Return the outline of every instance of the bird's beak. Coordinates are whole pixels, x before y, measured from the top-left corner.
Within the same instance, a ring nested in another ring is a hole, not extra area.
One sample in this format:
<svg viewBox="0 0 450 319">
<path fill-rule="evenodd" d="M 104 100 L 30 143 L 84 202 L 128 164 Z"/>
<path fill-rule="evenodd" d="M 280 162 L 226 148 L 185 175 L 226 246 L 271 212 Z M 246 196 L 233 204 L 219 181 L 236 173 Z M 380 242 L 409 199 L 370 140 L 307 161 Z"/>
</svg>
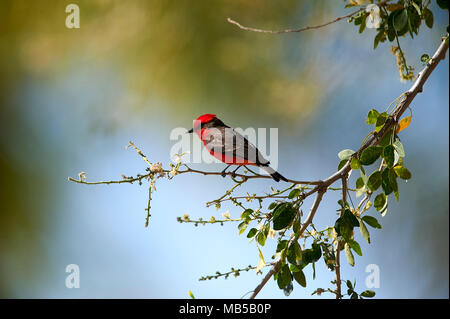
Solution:
<svg viewBox="0 0 450 319">
<path fill-rule="evenodd" d="M 193 129 L 191 129 L 186 132 L 188 133 L 193 133 Z"/>
</svg>

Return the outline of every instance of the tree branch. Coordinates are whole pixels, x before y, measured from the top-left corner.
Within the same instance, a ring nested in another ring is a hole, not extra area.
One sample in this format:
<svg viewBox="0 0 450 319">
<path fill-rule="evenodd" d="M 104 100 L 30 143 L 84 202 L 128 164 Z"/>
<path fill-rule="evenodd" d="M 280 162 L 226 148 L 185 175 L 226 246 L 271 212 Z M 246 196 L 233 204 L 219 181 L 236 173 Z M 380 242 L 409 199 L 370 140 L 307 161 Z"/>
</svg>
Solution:
<svg viewBox="0 0 450 319">
<path fill-rule="evenodd" d="M 337 22 L 347 18 L 349 18 L 358 13 L 365 10 L 365 5 L 357 10 L 350 13 L 346 15 L 338 17 L 328 22 L 321 24 L 313 26 L 308 26 L 296 29 L 276 30 L 268 30 L 255 28 L 251 27 L 247 27 L 242 25 L 238 22 L 228 17 L 227 20 L 230 23 L 235 25 L 242 30 L 255 32 L 262 33 L 274 34 L 293 33 L 297 33 L 309 30 L 321 28 Z M 385 0 L 380 2 L 376 4 L 380 7 L 384 7 L 389 0 Z"/>
<path fill-rule="evenodd" d="M 300 237 L 302 236 L 306 229 L 311 223 L 318 208 L 322 199 L 323 195 L 326 191 L 326 188 L 320 188 L 311 209 L 307 219 L 300 230 L 298 234 L 291 239 L 288 245 L 288 247 Z M 265 276 L 262 281 L 255 289 L 249 299 L 254 299 L 270 278 L 271 276 L 277 272 L 282 263 L 281 257 L 273 266 L 271 270 Z"/>
<path fill-rule="evenodd" d="M 191 173 L 214 176 L 226 176 L 239 177 L 245 180 L 256 179 L 272 179 L 272 177 L 267 175 L 259 175 L 261 174 L 250 175 L 238 174 L 230 172 L 224 172 L 226 173 L 218 172 L 211 172 L 198 170 L 190 168 L 186 166 L 186 169 L 177 171 L 177 175 L 187 173 Z M 143 175 L 140 175 L 136 177 L 127 177 L 122 180 L 99 181 L 95 182 L 89 182 L 80 178 L 81 179 L 75 179 L 71 177 L 68 177 L 68 180 L 72 182 L 89 185 L 112 184 L 132 183 L 136 181 L 140 181 L 146 178 L 150 177 L 151 173 Z M 286 179 L 290 183 L 301 185 L 320 185 L 322 181 L 304 181 L 300 180 Z M 172 171 L 163 169 L 162 168 L 161 172 L 168 174 Z"/>
<path fill-rule="evenodd" d="M 321 28 L 337 22 L 346 18 L 348 18 L 364 10 L 364 8 L 359 8 L 359 9 L 351 13 L 334 19 L 334 20 L 327 22 L 323 24 L 312 26 L 308 26 L 297 29 L 290 29 L 274 31 L 275 30 L 269 30 L 259 29 L 251 27 L 247 27 L 242 25 L 238 22 L 231 19 L 232 18 L 227 18 L 228 22 L 235 25 L 239 28 L 243 30 L 261 33 L 277 34 L 288 33 L 296 33 L 305 31 L 315 29 Z"/>
<path fill-rule="evenodd" d="M 374 133 L 361 147 L 358 151 L 353 154 L 347 162 L 340 170 L 329 177 L 314 188 L 310 192 L 305 194 L 306 197 L 315 192 L 318 192 L 315 200 L 307 219 L 303 225 L 298 235 L 294 237 L 295 241 L 299 238 L 312 221 L 326 189 L 337 180 L 342 179 L 344 189 L 344 179 L 346 179 L 351 169 L 350 165 L 352 158 L 360 156 L 361 152 L 369 146 L 378 144 L 386 133 L 395 125 L 401 116 L 411 103 L 417 94 L 422 92 L 424 84 L 439 62 L 444 59 L 449 46 L 448 41 L 448 35 L 441 39 L 441 44 L 433 56 L 423 70 L 419 74 L 418 78 L 410 89 L 402 95 L 405 96 L 393 111 L 391 116 L 386 121 L 384 126 L 378 133 Z M 274 265 L 261 282 L 255 289 L 250 299 L 254 299 L 264 286 L 273 274 L 275 274 L 282 262 L 280 258 Z M 340 288 L 337 281 L 338 286 L 336 296 L 341 298 Z M 340 280 L 340 272 L 336 269 L 336 274 Z M 337 259 L 339 257 L 339 243 L 338 245 Z M 288 247 L 294 241 L 291 240 Z"/>
</svg>

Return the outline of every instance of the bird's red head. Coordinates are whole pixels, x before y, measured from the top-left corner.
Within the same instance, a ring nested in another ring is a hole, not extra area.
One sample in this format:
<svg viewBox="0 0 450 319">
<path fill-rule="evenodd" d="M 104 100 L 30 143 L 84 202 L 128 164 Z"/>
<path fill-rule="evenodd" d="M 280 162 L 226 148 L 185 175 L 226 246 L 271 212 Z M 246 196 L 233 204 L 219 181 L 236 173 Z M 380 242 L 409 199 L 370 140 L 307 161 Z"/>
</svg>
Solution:
<svg viewBox="0 0 450 319">
<path fill-rule="evenodd" d="M 195 132 L 200 133 L 201 130 L 202 132 L 202 124 L 208 123 L 217 118 L 216 115 L 212 114 L 204 114 L 200 116 L 194 121 L 193 129 L 192 129 L 187 132 L 191 133 L 195 131 Z"/>
<path fill-rule="evenodd" d="M 206 123 L 212 120 L 212 119 L 216 118 L 216 115 L 212 114 L 204 114 L 202 115 L 196 119 L 196 123 L 197 121 L 201 123 Z"/>
</svg>

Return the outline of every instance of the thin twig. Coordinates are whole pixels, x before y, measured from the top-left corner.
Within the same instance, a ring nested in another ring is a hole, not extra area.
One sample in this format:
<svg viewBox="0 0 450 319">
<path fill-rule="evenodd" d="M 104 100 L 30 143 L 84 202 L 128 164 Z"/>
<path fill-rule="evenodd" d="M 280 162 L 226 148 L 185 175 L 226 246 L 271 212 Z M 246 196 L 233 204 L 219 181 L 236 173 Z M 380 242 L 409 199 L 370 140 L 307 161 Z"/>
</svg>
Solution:
<svg viewBox="0 0 450 319">
<path fill-rule="evenodd" d="M 344 19 L 348 18 L 364 10 L 364 8 L 359 8 L 359 9 L 353 12 L 343 16 L 338 17 L 331 21 L 327 22 L 323 24 L 312 26 L 308 26 L 297 29 L 290 29 L 274 31 L 275 30 L 269 30 L 259 29 L 251 27 L 247 27 L 242 25 L 238 22 L 230 18 L 226 18 L 228 22 L 235 25 L 239 28 L 243 30 L 261 33 L 275 34 L 290 33 L 296 33 L 305 31 L 315 29 L 321 28 L 337 22 Z"/>
<path fill-rule="evenodd" d="M 151 216 L 150 209 L 151 209 L 152 189 L 153 186 L 151 182 L 149 185 L 148 194 L 148 199 L 147 208 L 145 209 L 147 213 L 145 225 L 145 227 L 148 227 L 149 223 L 149 220 Z"/>
<path fill-rule="evenodd" d="M 346 15 L 338 17 L 328 22 L 318 25 L 312 26 L 308 26 L 296 29 L 274 30 L 267 30 L 244 26 L 238 22 L 228 17 L 227 20 L 230 23 L 235 25 L 239 28 L 243 30 L 261 33 L 274 34 L 293 33 L 297 33 L 309 30 L 321 28 L 337 22 L 347 18 L 349 18 L 360 12 L 366 9 L 365 5 L 357 10 L 350 13 Z M 376 4 L 380 7 L 384 7 L 388 1 L 382 1 Z"/>
<path fill-rule="evenodd" d="M 254 175 L 234 174 L 236 173 L 228 172 L 224 173 L 220 172 L 211 172 L 198 170 L 190 168 L 186 166 L 186 169 L 177 171 L 177 175 L 188 173 L 192 173 L 205 175 L 218 176 L 218 175 L 223 176 L 239 177 L 244 180 L 257 179 L 272 179 L 272 177 L 267 175 L 259 175 L 261 174 Z M 113 184 L 132 183 L 136 181 L 140 181 L 150 176 L 151 173 L 143 175 L 140 175 L 134 178 L 128 178 L 121 180 L 100 181 L 94 182 L 89 182 L 82 179 L 75 179 L 71 177 L 68 177 L 68 180 L 74 182 L 82 184 L 90 185 L 109 184 Z M 288 182 L 299 185 L 320 185 L 321 181 L 301 181 L 297 180 L 287 179 Z M 167 174 L 171 172 L 170 170 L 164 170 L 163 168 L 162 172 Z"/>
</svg>

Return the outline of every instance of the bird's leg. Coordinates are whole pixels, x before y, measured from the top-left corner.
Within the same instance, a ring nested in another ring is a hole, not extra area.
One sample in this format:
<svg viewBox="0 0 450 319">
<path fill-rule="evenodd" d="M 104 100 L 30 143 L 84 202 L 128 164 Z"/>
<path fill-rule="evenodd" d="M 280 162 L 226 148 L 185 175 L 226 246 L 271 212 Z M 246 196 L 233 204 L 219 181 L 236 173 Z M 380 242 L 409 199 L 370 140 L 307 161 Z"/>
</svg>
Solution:
<svg viewBox="0 0 450 319">
<path fill-rule="evenodd" d="M 231 165 L 232 164 L 228 165 L 221 173 L 221 176 L 224 177 L 226 176 L 226 171 Z"/>
<path fill-rule="evenodd" d="M 237 165 L 237 168 L 232 172 L 232 176 L 235 177 L 236 175 L 237 170 L 241 167 L 241 165 Z"/>
</svg>

